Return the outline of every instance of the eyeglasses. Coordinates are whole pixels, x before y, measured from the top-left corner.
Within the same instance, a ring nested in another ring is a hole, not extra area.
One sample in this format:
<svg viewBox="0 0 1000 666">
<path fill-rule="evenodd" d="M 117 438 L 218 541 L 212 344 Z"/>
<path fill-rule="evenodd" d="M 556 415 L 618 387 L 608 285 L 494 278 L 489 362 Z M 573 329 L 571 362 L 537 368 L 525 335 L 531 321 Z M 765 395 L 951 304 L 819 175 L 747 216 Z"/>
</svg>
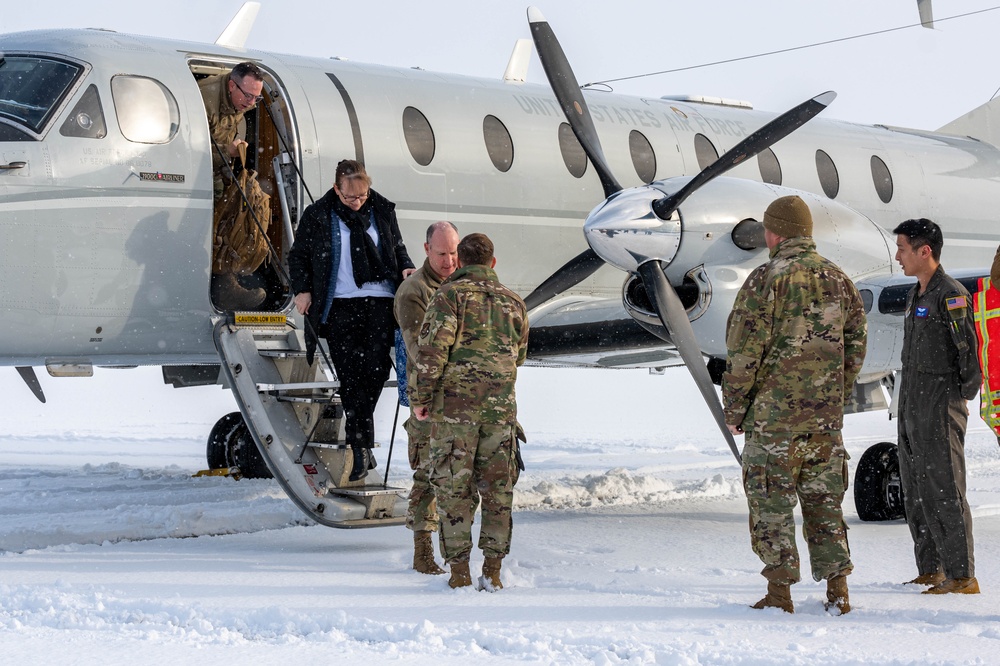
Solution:
<svg viewBox="0 0 1000 666">
<path fill-rule="evenodd" d="M 230 79 L 245 98 L 253 100 L 255 104 L 260 102 L 264 99 L 263 95 L 252 95 L 243 90 L 239 84 L 237 83 L 235 79 L 231 78 Z"/>
<path fill-rule="evenodd" d="M 347 203 L 366 200 L 369 196 L 369 192 L 367 191 L 363 193 L 358 195 L 347 195 L 342 192 L 339 192 L 339 196 Z"/>
</svg>

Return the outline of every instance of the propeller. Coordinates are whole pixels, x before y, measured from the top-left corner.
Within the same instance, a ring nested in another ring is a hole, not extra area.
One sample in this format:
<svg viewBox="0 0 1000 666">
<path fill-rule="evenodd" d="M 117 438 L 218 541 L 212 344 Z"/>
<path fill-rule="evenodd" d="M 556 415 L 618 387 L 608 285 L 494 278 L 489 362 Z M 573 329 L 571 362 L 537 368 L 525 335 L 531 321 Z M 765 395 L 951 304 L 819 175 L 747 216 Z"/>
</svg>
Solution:
<svg viewBox="0 0 1000 666">
<path fill-rule="evenodd" d="M 530 6 L 527 13 L 533 39 L 549 83 L 574 133 L 599 175 L 607 200 L 622 191 L 606 160 L 588 107 L 573 71 L 553 31 L 538 9 Z M 693 378 L 737 460 L 741 462 L 741 457 L 732 435 L 726 426 L 723 410 L 706 366 L 693 329 L 678 294 L 664 274 L 663 265 L 673 259 L 673 254 L 665 257 L 635 256 L 636 269 L 648 293 L 652 296 L 657 314 Z M 703 185 L 764 150 L 797 129 L 825 108 L 837 95 L 831 91 L 810 99 L 772 120 L 746 138 L 694 177 L 675 193 L 652 201 L 651 209 L 659 220 L 669 220 L 683 201 Z M 602 265 L 603 260 L 592 247 L 568 262 L 549 277 L 525 299 L 530 310 L 588 278 Z M 614 213 L 605 206 L 605 213 Z M 603 209 L 598 207 L 592 217 Z M 650 221 L 644 220 L 647 229 Z"/>
<path fill-rule="evenodd" d="M 665 220 L 670 218 L 672 214 L 688 196 L 703 185 L 756 155 L 796 130 L 826 108 L 837 97 L 834 91 L 827 91 L 794 107 L 772 120 L 744 139 L 718 159 L 700 172 L 678 191 L 653 203 L 653 210 L 659 218 Z"/>
</svg>

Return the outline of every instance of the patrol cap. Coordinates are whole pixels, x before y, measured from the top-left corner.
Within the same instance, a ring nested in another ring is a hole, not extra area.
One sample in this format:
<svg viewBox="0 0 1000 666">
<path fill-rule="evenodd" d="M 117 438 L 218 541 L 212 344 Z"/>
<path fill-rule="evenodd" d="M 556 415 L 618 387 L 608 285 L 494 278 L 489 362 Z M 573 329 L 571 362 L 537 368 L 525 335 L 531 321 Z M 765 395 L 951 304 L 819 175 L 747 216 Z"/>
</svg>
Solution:
<svg viewBox="0 0 1000 666">
<path fill-rule="evenodd" d="M 790 238 L 802 236 L 812 236 L 813 228 L 813 222 L 810 210 L 806 203 L 798 196 L 791 195 L 778 198 L 769 205 L 764 214 L 763 221 L 763 226 L 774 234 L 786 238 Z"/>
</svg>

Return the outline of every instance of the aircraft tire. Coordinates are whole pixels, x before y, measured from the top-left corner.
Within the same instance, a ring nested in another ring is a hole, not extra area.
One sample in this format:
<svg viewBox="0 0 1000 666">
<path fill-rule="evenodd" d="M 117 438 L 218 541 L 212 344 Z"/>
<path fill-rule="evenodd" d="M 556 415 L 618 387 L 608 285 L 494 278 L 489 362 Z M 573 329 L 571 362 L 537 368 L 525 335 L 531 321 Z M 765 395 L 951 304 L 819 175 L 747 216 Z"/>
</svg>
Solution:
<svg viewBox="0 0 1000 666">
<path fill-rule="evenodd" d="M 209 469 L 218 469 L 231 467 L 229 452 L 234 435 L 238 427 L 244 424 L 241 412 L 231 412 L 220 418 L 212 428 L 208 437 L 206 454 Z"/>
<path fill-rule="evenodd" d="M 866 450 L 859 461 L 855 475 L 854 496 L 857 513 L 861 521 L 884 521 L 904 518 L 903 491 L 900 478 L 897 444 L 890 442 L 880 442 Z"/>
<path fill-rule="evenodd" d="M 260 479 L 269 479 L 273 477 L 264 460 L 248 428 L 242 420 L 233 434 L 229 451 L 230 466 L 235 466 L 239 468 L 243 478 Z"/>
</svg>

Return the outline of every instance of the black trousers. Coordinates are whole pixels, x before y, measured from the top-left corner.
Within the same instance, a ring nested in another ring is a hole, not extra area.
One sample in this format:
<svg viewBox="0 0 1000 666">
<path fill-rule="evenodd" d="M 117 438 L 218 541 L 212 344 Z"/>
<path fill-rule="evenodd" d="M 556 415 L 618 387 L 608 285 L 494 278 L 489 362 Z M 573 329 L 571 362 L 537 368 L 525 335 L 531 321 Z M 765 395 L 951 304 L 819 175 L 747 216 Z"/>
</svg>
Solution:
<svg viewBox="0 0 1000 666">
<path fill-rule="evenodd" d="M 335 370 L 341 385 L 340 394 L 346 417 L 345 427 L 347 442 L 354 448 L 372 448 L 375 442 L 373 416 L 378 399 L 390 374 L 391 360 L 396 325 L 393 312 L 393 297 L 364 297 L 360 298 L 335 298 L 330 311 L 320 333 L 327 340 Z"/>
</svg>

